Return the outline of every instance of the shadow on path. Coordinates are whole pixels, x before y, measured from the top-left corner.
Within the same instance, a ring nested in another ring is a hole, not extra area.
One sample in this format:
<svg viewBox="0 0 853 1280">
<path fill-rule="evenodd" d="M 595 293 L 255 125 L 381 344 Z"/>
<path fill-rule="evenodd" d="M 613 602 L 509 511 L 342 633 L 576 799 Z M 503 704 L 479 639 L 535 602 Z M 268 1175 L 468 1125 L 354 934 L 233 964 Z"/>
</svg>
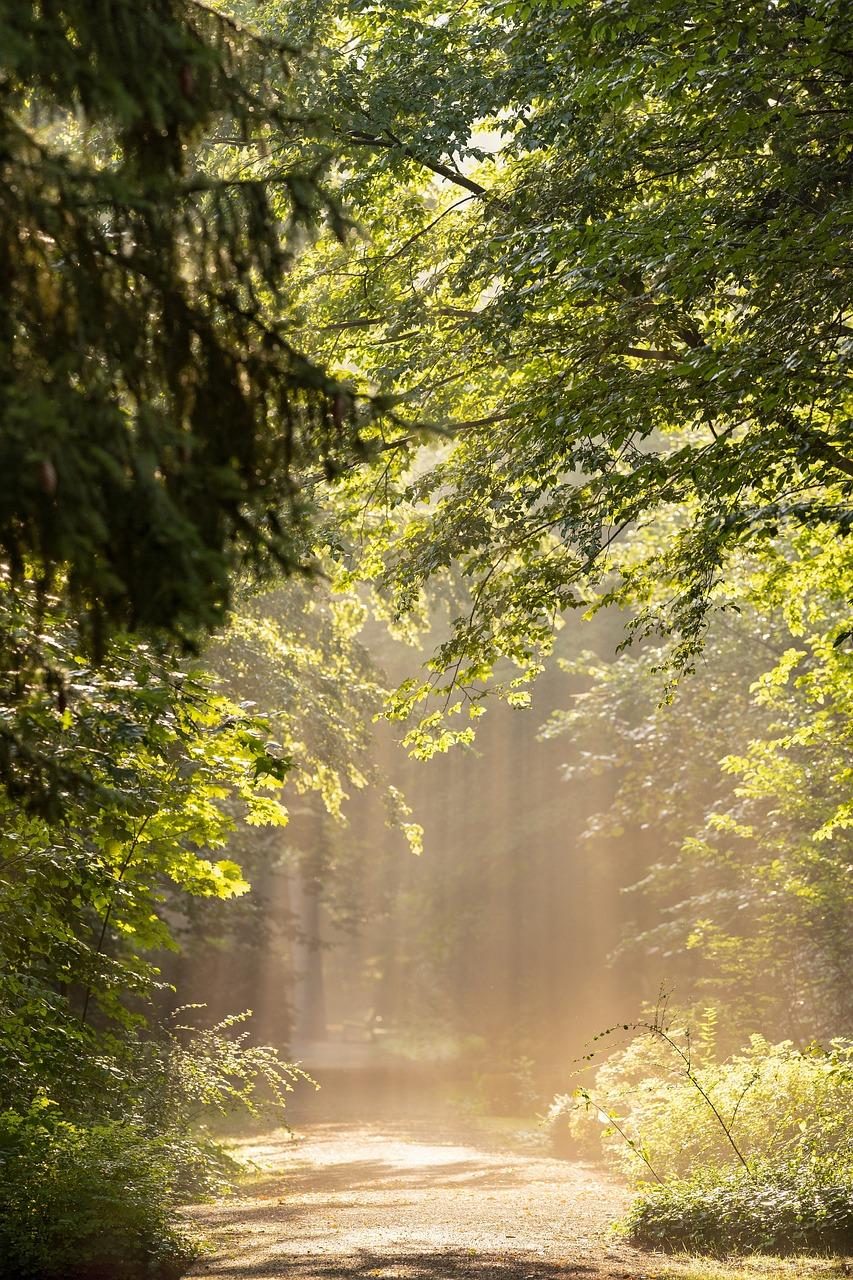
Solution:
<svg viewBox="0 0 853 1280">
<path fill-rule="evenodd" d="M 435 1126 L 309 1125 L 297 1139 L 280 1132 L 238 1143 L 241 1156 L 254 1162 L 258 1172 L 232 1199 L 188 1211 L 216 1251 L 192 1270 L 196 1280 L 348 1280 L 591 1280 L 640 1280 L 640 1254 L 614 1241 L 608 1227 L 625 1207 L 625 1192 L 594 1168 L 480 1141 L 468 1130 L 454 1141 Z"/>
<path fill-rule="evenodd" d="M 457 1250 L 447 1250 L 439 1252 L 400 1252 L 391 1261 L 386 1254 L 361 1251 L 356 1255 L 341 1259 L 334 1258 L 311 1260 L 310 1280 L 409 1280 L 561 1280 L 575 1280 L 602 1275 L 597 1264 L 558 1264 L 520 1257 L 485 1254 L 475 1255 Z M 266 1262 L 231 1265 L 227 1276 L 258 1280 L 271 1275 L 302 1278 L 306 1276 L 305 1258 L 276 1260 L 274 1272 Z M 636 1272 L 612 1271 L 607 1274 L 615 1280 L 629 1280 Z"/>
</svg>

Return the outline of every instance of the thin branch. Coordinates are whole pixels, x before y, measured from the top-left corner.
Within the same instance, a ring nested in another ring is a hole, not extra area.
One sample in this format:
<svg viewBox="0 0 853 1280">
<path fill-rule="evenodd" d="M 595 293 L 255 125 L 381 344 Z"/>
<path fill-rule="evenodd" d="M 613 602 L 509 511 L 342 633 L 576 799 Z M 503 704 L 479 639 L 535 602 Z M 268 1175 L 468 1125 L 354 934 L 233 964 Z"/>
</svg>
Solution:
<svg viewBox="0 0 853 1280">
<path fill-rule="evenodd" d="M 639 1143 L 631 1139 L 612 1114 L 595 1101 L 591 1094 L 585 1088 L 577 1091 L 586 1103 L 594 1107 L 600 1114 L 604 1116 L 615 1131 L 620 1135 L 627 1145 L 645 1164 L 659 1184 L 664 1185 L 664 1180 L 653 1166 Z"/>
<path fill-rule="evenodd" d="M 755 1071 L 743 1088 L 737 1100 L 729 1122 L 729 1126 L 733 1127 L 736 1118 L 742 1102 L 750 1088 L 757 1082 L 760 1077 L 760 1072 Z"/>
<path fill-rule="evenodd" d="M 119 868 L 119 872 L 114 882 L 112 895 L 106 909 L 94 954 L 95 960 L 102 952 L 107 930 L 111 917 L 115 900 L 115 893 L 129 867 L 147 825 L 154 816 L 156 811 L 151 810 L 143 819 L 130 844 L 127 852 Z M 92 992 L 92 985 L 90 980 L 85 992 L 80 1021 L 81 1026 L 85 1025 Z"/>
<path fill-rule="evenodd" d="M 479 183 L 456 170 L 440 162 L 426 159 L 418 155 L 406 144 L 392 135 L 387 138 L 366 133 L 353 132 L 346 135 L 347 140 L 351 145 L 371 147 L 387 150 L 398 150 L 408 158 L 437 175 L 466 190 L 481 199 L 492 199 L 491 193 Z"/>
<path fill-rule="evenodd" d="M 682 361 L 683 356 L 673 349 L 658 350 L 630 346 L 622 349 L 618 354 L 631 356 L 635 358 L 669 363 Z"/>
<path fill-rule="evenodd" d="M 415 242 L 430 231 L 447 216 L 472 199 L 474 194 L 469 194 L 456 201 L 426 225 L 411 235 L 394 251 L 386 255 L 379 255 L 375 258 L 369 257 L 366 261 L 371 265 L 377 262 L 383 264 L 394 260 L 405 252 Z"/>
<path fill-rule="evenodd" d="M 749 1176 L 753 1179 L 753 1173 L 747 1161 L 737 1145 L 727 1124 L 707 1091 L 702 1085 L 692 1068 L 691 1058 L 665 1029 L 662 1025 L 654 1023 L 638 1023 L 636 1027 L 645 1029 L 648 1033 L 661 1039 L 671 1047 L 684 1062 L 686 1075 L 712 1112 L 737 1158 Z"/>
</svg>

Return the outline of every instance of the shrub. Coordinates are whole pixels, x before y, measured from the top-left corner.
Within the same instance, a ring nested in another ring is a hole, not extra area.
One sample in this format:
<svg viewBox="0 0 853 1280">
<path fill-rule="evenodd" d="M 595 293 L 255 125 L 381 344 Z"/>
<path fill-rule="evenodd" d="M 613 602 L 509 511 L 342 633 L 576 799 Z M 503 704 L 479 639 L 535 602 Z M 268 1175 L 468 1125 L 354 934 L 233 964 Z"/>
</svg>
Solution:
<svg viewBox="0 0 853 1280">
<path fill-rule="evenodd" d="M 173 1191 L 178 1164 L 174 1150 L 131 1125 L 111 1122 L 87 1126 L 64 1119 L 47 1099 L 40 1097 L 26 1114 L 0 1113 L 0 1274 L 33 1280 L 170 1280 L 183 1274 L 196 1252 L 189 1238 L 173 1220 Z"/>
<path fill-rule="evenodd" d="M 597 1150 L 642 1187 L 628 1220 L 628 1231 L 638 1243 L 665 1248 L 684 1248 L 710 1252 L 830 1250 L 853 1249 L 853 1133 L 848 1119 L 853 1111 L 853 1046 L 839 1039 L 825 1048 L 797 1049 L 789 1042 L 773 1045 L 755 1035 L 746 1049 L 722 1062 L 714 1060 L 712 1021 L 696 1039 L 658 1020 L 633 1026 L 643 1034 L 600 1065 L 592 1087 L 556 1097 L 547 1116 L 554 1144 L 571 1142 L 578 1154 Z"/>
<path fill-rule="evenodd" d="M 681 1249 L 712 1254 L 763 1252 L 778 1254 L 809 1252 L 853 1253 L 853 1173 L 828 1162 L 759 1165 L 751 1175 L 743 1167 L 705 1168 L 690 1177 L 661 1185 L 645 1185 L 629 1212 L 625 1227 L 632 1242 L 656 1249 Z"/>
<path fill-rule="evenodd" d="M 639 1037 L 600 1066 L 590 1089 L 555 1098 L 547 1117 L 552 1130 L 566 1129 L 578 1153 L 604 1155 L 607 1162 L 632 1179 L 648 1177 L 647 1161 L 661 1179 L 688 1178 L 698 1169 L 739 1163 L 722 1125 L 667 1044 L 647 1035 Z M 842 1165 L 853 1166 L 853 1131 L 848 1120 L 853 1111 L 853 1046 L 838 1039 L 825 1049 L 814 1046 L 801 1051 L 789 1042 L 772 1045 L 756 1034 L 744 1050 L 720 1063 L 714 1059 L 712 1046 L 699 1040 L 690 1047 L 693 1070 L 746 1158 L 777 1164 L 803 1164 L 830 1156 Z"/>
<path fill-rule="evenodd" d="M 222 1192 L 239 1167 L 203 1127 L 206 1116 L 240 1108 L 254 1114 L 270 1103 L 280 1115 L 288 1092 L 304 1073 L 281 1060 L 274 1049 L 247 1043 L 246 1014 L 233 1016 L 209 1028 L 173 1024 L 147 1041 L 114 1043 L 112 1052 L 87 1063 L 92 1087 L 74 1101 L 60 1094 L 62 1105 L 42 1091 L 25 1111 L 0 1110 L 0 1276 L 26 1280 L 171 1280 L 183 1274 L 198 1249 L 176 1217 L 176 1206 L 192 1198 Z"/>
</svg>

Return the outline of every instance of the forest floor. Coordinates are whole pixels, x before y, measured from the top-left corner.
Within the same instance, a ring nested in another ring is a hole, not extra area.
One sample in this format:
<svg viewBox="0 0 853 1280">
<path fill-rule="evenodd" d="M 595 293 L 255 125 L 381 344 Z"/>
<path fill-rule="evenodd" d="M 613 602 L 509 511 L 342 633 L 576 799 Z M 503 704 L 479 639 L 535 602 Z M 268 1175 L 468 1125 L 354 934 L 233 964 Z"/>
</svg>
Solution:
<svg viewBox="0 0 853 1280">
<path fill-rule="evenodd" d="M 432 1280 L 786 1280 L 844 1275 L 842 1264 L 820 1261 L 763 1259 L 730 1264 L 652 1254 L 631 1248 L 611 1229 L 628 1203 L 629 1194 L 595 1167 L 543 1155 L 534 1137 L 495 1135 L 473 1125 L 460 1133 L 422 1122 L 368 1124 L 329 1122 L 304 1125 L 293 1135 L 283 1130 L 234 1142 L 235 1153 L 254 1167 L 232 1198 L 187 1210 L 195 1225 L 206 1236 L 211 1249 L 192 1271 L 193 1280 Z"/>
</svg>

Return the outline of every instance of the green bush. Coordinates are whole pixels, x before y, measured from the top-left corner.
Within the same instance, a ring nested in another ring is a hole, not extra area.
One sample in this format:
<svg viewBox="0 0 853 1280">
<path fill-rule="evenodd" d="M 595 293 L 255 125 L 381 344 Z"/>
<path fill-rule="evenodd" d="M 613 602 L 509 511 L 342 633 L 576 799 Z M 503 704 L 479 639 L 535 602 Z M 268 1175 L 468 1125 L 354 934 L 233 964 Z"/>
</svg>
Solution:
<svg viewBox="0 0 853 1280">
<path fill-rule="evenodd" d="M 839 1039 L 825 1049 L 815 1046 L 801 1051 L 789 1042 L 773 1045 L 755 1035 L 746 1049 L 722 1062 L 715 1059 L 712 1018 L 695 1037 L 658 1022 L 634 1024 L 639 1036 L 600 1065 L 592 1085 L 555 1099 L 546 1118 L 555 1148 L 566 1154 L 600 1155 L 641 1187 L 626 1226 L 634 1239 L 649 1246 L 715 1252 L 853 1251 L 853 1046 Z"/>
<path fill-rule="evenodd" d="M 255 1114 L 270 1104 L 280 1117 L 288 1092 L 304 1073 L 282 1061 L 274 1049 L 249 1044 L 245 1014 L 232 1016 L 210 1028 L 174 1024 L 160 1029 L 157 1037 L 112 1044 L 113 1052 L 87 1061 L 89 1086 L 72 1099 L 56 1084 L 56 1101 L 43 1090 L 26 1110 L 0 1109 L 0 1276 L 24 1280 L 172 1280 L 184 1272 L 198 1250 L 176 1216 L 177 1206 L 193 1198 L 222 1193 L 239 1167 L 205 1129 L 206 1117 L 239 1109 Z"/>
<path fill-rule="evenodd" d="M 173 1200 L 180 1153 L 133 1125 L 110 1122 L 85 1126 L 62 1118 L 54 1104 L 41 1097 L 25 1115 L 0 1112 L 0 1274 L 27 1280 L 170 1280 L 183 1274 L 196 1252 L 188 1236 L 174 1221 Z"/>
<path fill-rule="evenodd" d="M 826 1161 L 817 1163 L 758 1166 L 751 1174 L 741 1167 L 704 1168 L 691 1177 L 644 1187 L 631 1209 L 624 1227 L 634 1243 L 657 1249 L 675 1249 L 714 1254 L 764 1252 L 774 1254 L 809 1252 L 853 1253 L 853 1173 Z"/>
<path fill-rule="evenodd" d="M 650 1173 L 643 1156 L 661 1179 L 689 1178 L 698 1168 L 723 1167 L 738 1161 L 722 1125 L 669 1046 L 653 1036 L 643 1034 L 600 1065 L 590 1089 L 555 1098 L 547 1117 L 552 1133 L 578 1154 L 598 1156 L 631 1179 L 643 1179 Z M 745 1157 L 775 1165 L 802 1164 L 832 1156 L 841 1165 L 853 1166 L 853 1130 L 848 1119 L 853 1112 L 853 1046 L 839 1040 L 825 1048 L 798 1049 L 789 1042 L 774 1044 L 754 1035 L 745 1049 L 722 1062 L 715 1060 L 711 1039 L 697 1036 L 690 1048 L 693 1069 Z"/>
</svg>

